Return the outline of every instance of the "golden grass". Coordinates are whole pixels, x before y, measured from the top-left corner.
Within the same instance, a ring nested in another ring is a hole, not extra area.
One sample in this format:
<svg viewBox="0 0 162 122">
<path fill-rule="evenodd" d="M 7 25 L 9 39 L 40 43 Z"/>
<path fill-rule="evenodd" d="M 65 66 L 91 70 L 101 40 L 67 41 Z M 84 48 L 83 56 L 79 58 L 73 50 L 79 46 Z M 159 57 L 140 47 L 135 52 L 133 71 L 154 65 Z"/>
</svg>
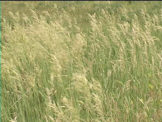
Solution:
<svg viewBox="0 0 162 122">
<path fill-rule="evenodd" d="M 2 5 L 2 42 L 1 47 L 2 51 L 1 64 L 1 78 L 2 82 L 1 89 L 2 96 L 1 100 L 2 120 L 4 122 L 10 121 L 15 122 L 113 122 L 123 122 L 127 121 L 134 122 L 142 122 L 155 121 L 160 122 L 162 119 L 162 45 L 162 9 L 152 14 L 149 14 L 147 8 L 149 4 L 144 5 L 138 14 L 135 8 L 127 3 L 123 3 L 124 6 L 119 7 L 120 12 L 116 14 L 114 6 L 119 6 L 119 2 L 93 2 L 93 4 L 89 2 L 73 2 L 65 4 L 60 2 L 53 4 L 55 2 L 40 2 L 35 11 L 33 8 L 35 3 L 19 2 L 30 9 L 30 14 L 21 13 L 20 11 L 16 13 L 10 12 L 3 14 L 4 6 L 6 6 L 5 1 Z M 77 7 L 85 8 L 89 11 L 79 16 L 76 12 L 78 11 Z M 98 11 L 93 13 L 93 5 L 97 6 Z M 53 10 L 48 10 L 48 6 L 54 6 Z M 44 9 L 45 5 L 47 10 L 40 10 L 41 5 Z M 72 5 L 73 13 L 68 7 Z M 110 6 L 101 8 L 105 4 Z M 106 10 L 112 7 L 112 11 Z M 16 2 L 12 3 L 19 6 Z M 60 9 L 61 4 L 64 8 Z M 130 4 L 137 4 L 135 2 Z"/>
</svg>

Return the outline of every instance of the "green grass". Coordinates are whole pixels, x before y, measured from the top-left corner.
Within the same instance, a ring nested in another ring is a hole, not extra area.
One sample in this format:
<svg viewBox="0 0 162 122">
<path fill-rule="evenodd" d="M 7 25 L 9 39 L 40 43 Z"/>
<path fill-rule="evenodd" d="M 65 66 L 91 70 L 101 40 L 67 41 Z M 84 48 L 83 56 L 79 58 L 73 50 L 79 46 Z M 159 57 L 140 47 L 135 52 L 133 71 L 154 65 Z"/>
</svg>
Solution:
<svg viewBox="0 0 162 122">
<path fill-rule="evenodd" d="M 2 40 L 1 48 L 2 52 L 1 65 L 1 79 L 2 83 L 1 90 L 1 118 L 2 122 L 9 122 L 7 121 L 18 122 L 128 122 L 162 122 L 162 28 L 162 2 L 93 2 L 40 2 L 2 2 L 2 22 L 1 26 L 2 32 Z"/>
</svg>

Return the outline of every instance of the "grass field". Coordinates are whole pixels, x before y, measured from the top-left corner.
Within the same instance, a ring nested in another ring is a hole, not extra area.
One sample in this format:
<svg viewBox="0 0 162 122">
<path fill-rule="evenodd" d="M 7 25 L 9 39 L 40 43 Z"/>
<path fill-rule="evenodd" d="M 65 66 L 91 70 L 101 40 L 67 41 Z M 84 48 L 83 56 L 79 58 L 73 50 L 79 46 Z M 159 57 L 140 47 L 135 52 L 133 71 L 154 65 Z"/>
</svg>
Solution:
<svg viewBox="0 0 162 122">
<path fill-rule="evenodd" d="M 4 122 L 162 122 L 162 6 L 162 2 L 118 2 L 120 1 L 112 2 L 101 1 L 99 2 L 91 1 L 84 2 L 42 2 L 38 1 L 28 2 L 7 2 L 1 1 L 1 49 L 2 53 L 1 58 L 1 121 Z"/>
</svg>

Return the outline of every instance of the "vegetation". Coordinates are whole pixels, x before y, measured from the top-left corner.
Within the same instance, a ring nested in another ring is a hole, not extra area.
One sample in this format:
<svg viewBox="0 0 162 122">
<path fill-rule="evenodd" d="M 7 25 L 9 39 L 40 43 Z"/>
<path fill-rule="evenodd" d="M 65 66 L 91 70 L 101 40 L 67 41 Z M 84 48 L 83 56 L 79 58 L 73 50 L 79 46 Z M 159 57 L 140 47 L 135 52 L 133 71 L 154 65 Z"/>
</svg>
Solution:
<svg viewBox="0 0 162 122">
<path fill-rule="evenodd" d="M 2 52 L 1 59 L 1 118 L 2 122 L 96 122 L 162 122 L 162 7 L 162 2 L 108 2 L 103 1 L 97 2 L 44 2 L 6 2 L 1 2 L 2 7 L 1 28 L 1 48 Z"/>
</svg>

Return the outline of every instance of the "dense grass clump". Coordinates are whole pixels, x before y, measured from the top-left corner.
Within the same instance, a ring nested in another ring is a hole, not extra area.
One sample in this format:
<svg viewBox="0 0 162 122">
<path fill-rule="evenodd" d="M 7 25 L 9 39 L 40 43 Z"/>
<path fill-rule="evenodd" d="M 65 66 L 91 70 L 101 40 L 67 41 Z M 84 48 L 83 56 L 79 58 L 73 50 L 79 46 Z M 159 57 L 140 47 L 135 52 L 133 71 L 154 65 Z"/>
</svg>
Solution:
<svg viewBox="0 0 162 122">
<path fill-rule="evenodd" d="M 74 2 L 2 2 L 2 13 L 1 38 L 2 36 L 1 47 L 2 52 L 1 61 L 1 113 L 2 122 L 6 122 L 10 121 L 15 122 L 158 122 L 162 121 L 162 7 L 161 9 L 162 2 Z"/>
</svg>

